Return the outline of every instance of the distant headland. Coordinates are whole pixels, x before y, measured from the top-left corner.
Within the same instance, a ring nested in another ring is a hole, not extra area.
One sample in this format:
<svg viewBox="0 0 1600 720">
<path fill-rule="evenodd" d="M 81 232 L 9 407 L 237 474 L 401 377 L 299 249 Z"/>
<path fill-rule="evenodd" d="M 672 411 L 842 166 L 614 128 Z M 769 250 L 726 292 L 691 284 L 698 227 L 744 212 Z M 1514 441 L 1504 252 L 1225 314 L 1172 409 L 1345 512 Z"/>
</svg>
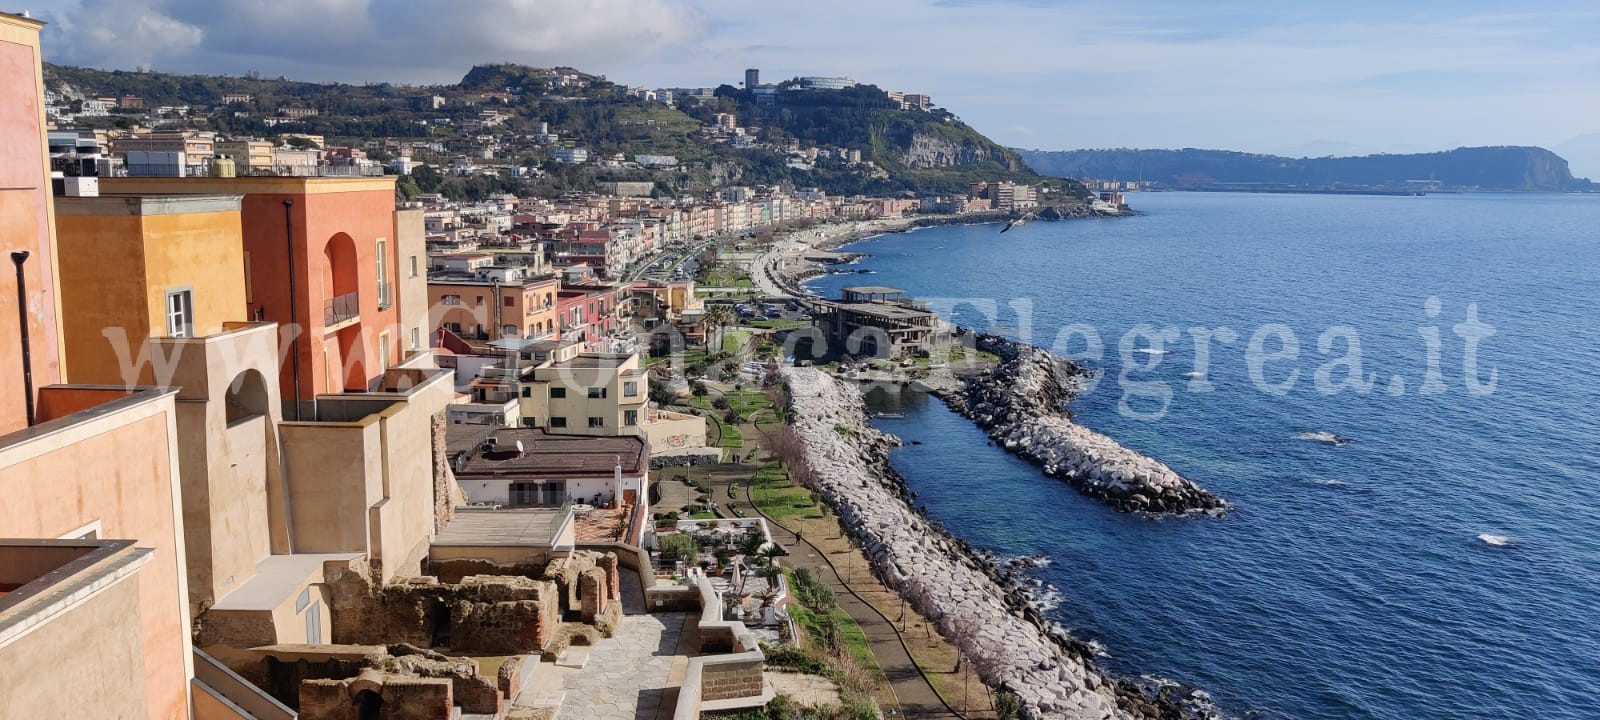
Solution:
<svg viewBox="0 0 1600 720">
<path fill-rule="evenodd" d="M 1018 150 L 1019 155 L 1040 174 L 1058 177 L 1139 183 L 1142 189 L 1263 191 L 1268 192 L 1374 192 L 1394 194 L 1440 191 L 1520 191 L 1549 192 L 1600 191 L 1600 185 L 1572 176 L 1567 160 L 1541 147 L 1503 146 L 1499 147 L 1465 147 L 1447 151 L 1412 154 L 1382 154 L 1351 157 L 1294 158 L 1220 150 L 1192 149 L 1097 149 L 1062 151 Z"/>
</svg>

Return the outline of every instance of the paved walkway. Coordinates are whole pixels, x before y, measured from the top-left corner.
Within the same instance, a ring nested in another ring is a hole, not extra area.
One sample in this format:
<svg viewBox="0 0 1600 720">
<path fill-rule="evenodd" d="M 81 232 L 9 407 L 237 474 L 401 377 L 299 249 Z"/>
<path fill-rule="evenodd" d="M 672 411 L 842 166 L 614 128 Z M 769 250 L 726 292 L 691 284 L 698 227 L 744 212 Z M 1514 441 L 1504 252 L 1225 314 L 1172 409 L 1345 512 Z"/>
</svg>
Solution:
<svg viewBox="0 0 1600 720">
<path fill-rule="evenodd" d="M 562 720 L 655 720 L 662 710 L 670 717 L 676 693 L 670 681 L 678 656 L 679 642 L 688 613 L 645 614 L 642 594 L 637 591 L 637 579 L 630 570 L 622 569 L 629 577 L 622 578 L 623 587 L 634 589 L 624 593 L 623 602 L 625 614 L 614 637 L 602 640 L 590 650 L 586 666 L 565 676 L 565 696 L 559 716 Z"/>
<path fill-rule="evenodd" d="M 801 544 L 793 532 L 767 517 L 772 539 L 791 553 L 780 561 L 790 568 L 808 568 L 816 578 L 828 583 L 834 590 L 839 606 L 861 626 L 899 704 L 900 716 L 912 719 L 961 718 L 946 705 L 913 661 L 894 624 L 849 589 L 820 551 L 808 542 Z M 738 506 L 746 517 L 766 517 L 749 501 L 748 480 L 752 467 L 747 465 L 734 472 L 711 472 L 705 477 L 715 496 L 730 506 Z M 737 499 L 727 499 L 726 483 L 735 477 L 745 484 Z M 726 471 L 726 466 L 711 466 Z"/>
</svg>

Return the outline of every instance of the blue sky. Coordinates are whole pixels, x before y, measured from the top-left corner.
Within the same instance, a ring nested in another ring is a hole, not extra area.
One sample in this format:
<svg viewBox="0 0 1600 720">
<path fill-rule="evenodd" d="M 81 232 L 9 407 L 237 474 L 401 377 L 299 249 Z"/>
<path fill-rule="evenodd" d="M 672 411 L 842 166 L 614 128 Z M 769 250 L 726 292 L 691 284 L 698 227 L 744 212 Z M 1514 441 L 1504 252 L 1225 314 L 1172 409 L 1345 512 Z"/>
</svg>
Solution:
<svg viewBox="0 0 1600 720">
<path fill-rule="evenodd" d="M 888 88 L 925 93 L 999 141 L 1026 147 L 1213 147 L 1258 151 L 1358 152 L 1427 150 L 1479 144 L 1556 144 L 1600 130 L 1600 5 L 1573 1 L 1338 2 L 1154 1 L 1121 3 L 1031 0 L 812 0 L 803 4 L 744 0 L 470 0 L 438 13 L 438 3 L 393 0 L 14 0 L 53 24 L 47 32 L 47 59 L 91 66 L 234 74 L 248 70 L 314 80 L 432 82 L 455 80 L 474 62 L 515 61 L 538 65 L 570 64 L 632 85 L 692 86 L 739 82 L 744 67 L 760 67 L 766 79 L 809 74 L 848 76 Z"/>
</svg>

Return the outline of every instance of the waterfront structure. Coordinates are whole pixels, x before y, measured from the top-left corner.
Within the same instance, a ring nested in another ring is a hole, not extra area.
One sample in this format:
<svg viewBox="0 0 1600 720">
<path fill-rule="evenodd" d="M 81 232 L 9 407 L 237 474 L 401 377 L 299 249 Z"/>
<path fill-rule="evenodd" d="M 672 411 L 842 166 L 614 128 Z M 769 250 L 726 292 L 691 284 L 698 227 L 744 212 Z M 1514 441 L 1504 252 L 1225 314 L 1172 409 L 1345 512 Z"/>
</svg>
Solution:
<svg viewBox="0 0 1600 720">
<path fill-rule="evenodd" d="M 904 290 L 878 286 L 843 287 L 840 299 L 817 301 L 817 325 L 824 330 L 830 354 L 866 358 L 896 359 L 916 355 L 924 355 L 931 349 L 937 315 L 928 308 L 927 304 L 906 298 Z"/>
</svg>

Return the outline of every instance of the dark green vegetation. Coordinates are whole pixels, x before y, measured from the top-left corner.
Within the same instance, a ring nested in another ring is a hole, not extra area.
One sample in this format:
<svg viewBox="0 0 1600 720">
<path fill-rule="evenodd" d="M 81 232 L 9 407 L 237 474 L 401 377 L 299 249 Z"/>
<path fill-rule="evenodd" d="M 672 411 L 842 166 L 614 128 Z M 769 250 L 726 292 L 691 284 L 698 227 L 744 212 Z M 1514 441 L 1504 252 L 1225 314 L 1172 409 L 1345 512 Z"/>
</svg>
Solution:
<svg viewBox="0 0 1600 720">
<path fill-rule="evenodd" d="M 1294 158 L 1216 150 L 1134 150 L 1130 149 L 1053 151 L 1021 150 L 1020 155 L 1040 173 L 1065 177 L 1152 181 L 1169 187 L 1196 189 L 1232 184 L 1403 189 L 1408 187 L 1476 190 L 1559 191 L 1592 189 L 1590 181 L 1573 178 L 1564 159 L 1541 147 L 1470 147 L 1424 154 L 1385 154 L 1356 157 Z"/>
<path fill-rule="evenodd" d="M 748 93 L 724 85 L 712 101 L 685 100 L 678 109 L 629 95 L 626 87 L 568 68 L 542 69 L 516 65 L 483 65 L 472 68 L 459 83 L 433 86 L 319 83 L 253 77 L 191 76 L 149 72 L 104 71 L 46 64 L 46 86 L 68 85 L 87 96 L 139 96 L 147 108 L 188 105 L 193 126 L 225 133 L 270 137 L 288 133 L 318 134 L 342 145 L 380 139 L 437 143 L 433 148 L 412 148 L 415 160 L 444 166 L 459 155 L 473 156 L 476 135 L 495 135 L 502 149 L 495 159 L 479 164 L 533 169 L 537 177 L 512 177 L 510 172 L 457 178 L 423 172 L 400 188 L 402 193 L 441 192 L 455 198 L 478 199 L 500 192 L 545 196 L 596 189 L 601 182 L 654 181 L 660 197 L 700 192 L 722 185 L 782 185 L 819 188 L 834 195 L 959 192 L 977 180 L 1013 180 L 1078 188 L 1074 182 L 1040 178 L 1014 152 L 995 143 L 945 110 L 902 110 L 874 86 L 840 90 L 800 90 L 787 83 L 774 106 L 760 107 Z M 618 153 L 674 156 L 681 166 L 667 169 L 617 168 L 558 164 L 551 159 L 552 146 L 530 139 L 544 121 L 564 145 L 588 148 L 592 158 Z M 860 150 L 862 163 L 822 157 L 808 167 L 792 167 L 784 148 L 791 146 Z M 739 149 L 730 139 L 705 133 L 719 111 L 733 113 L 759 146 Z M 316 116 L 268 127 L 265 119 L 288 107 L 316 109 Z M 509 116 L 503 124 L 469 133 L 461 126 L 488 110 Z M 143 113 L 131 111 L 85 123 L 132 128 Z M 224 94 L 249 93 L 250 101 L 221 105 Z"/>
</svg>

